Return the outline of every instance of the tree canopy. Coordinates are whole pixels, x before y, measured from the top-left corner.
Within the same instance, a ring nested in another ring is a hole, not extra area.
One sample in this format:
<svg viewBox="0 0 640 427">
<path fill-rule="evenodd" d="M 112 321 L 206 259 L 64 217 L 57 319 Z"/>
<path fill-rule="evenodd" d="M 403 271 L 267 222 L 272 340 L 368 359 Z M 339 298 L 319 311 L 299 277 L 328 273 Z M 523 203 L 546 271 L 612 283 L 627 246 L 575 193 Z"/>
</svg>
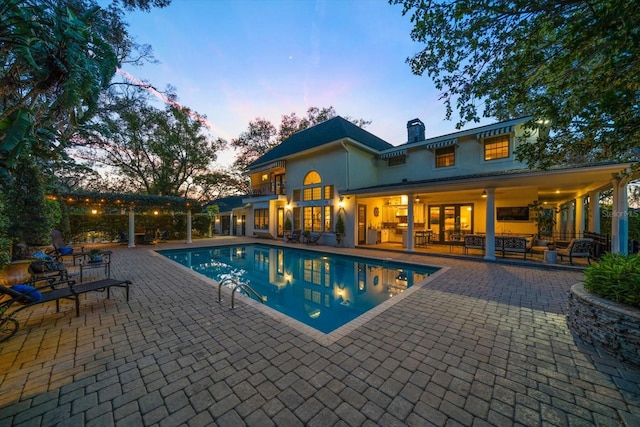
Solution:
<svg viewBox="0 0 640 427">
<path fill-rule="evenodd" d="M 128 35 L 119 1 L 115 1 L 108 7 L 103 9 L 93 0 L 5 0 L 0 3 L 0 173 L 5 173 L 15 167 L 20 157 L 32 155 L 42 159 L 57 158 L 64 155 L 64 150 L 72 141 L 73 131 L 93 117 L 100 94 L 109 86 L 117 66 L 139 47 Z M 137 8 L 147 10 L 152 6 L 164 6 L 171 0 L 123 0 L 121 4 L 129 10 Z"/>
<path fill-rule="evenodd" d="M 535 144 L 522 144 L 516 153 L 519 160 L 526 160 L 531 167 L 547 167 L 561 162 L 635 159 L 634 149 L 640 145 L 640 8 L 637 3 L 626 0 L 554 0 L 542 2 L 519 0 L 489 2 L 478 0 L 389 0 L 393 4 L 403 4 L 403 14 L 410 14 L 414 26 L 411 33 L 412 40 L 427 44 L 424 49 L 407 60 L 416 75 L 426 74 L 433 79 L 447 108 L 447 119 L 451 118 L 455 107 L 459 115 L 458 128 L 483 116 L 502 120 L 515 117 L 531 116 L 530 129 L 551 127 Z"/>
<path fill-rule="evenodd" d="M 84 134 L 86 148 L 80 151 L 85 159 L 93 163 L 112 167 L 119 172 L 121 181 L 125 182 L 130 186 L 126 190 L 137 192 L 142 191 L 146 194 L 168 196 L 188 196 L 189 187 L 198 176 L 209 173 L 210 164 L 215 161 L 218 150 L 224 148 L 226 141 L 219 139 L 212 139 L 201 121 L 193 118 L 188 108 L 181 108 L 170 104 L 164 109 L 157 109 L 149 103 L 147 91 L 136 87 L 121 91 L 111 90 L 108 100 L 104 100 L 90 133 Z"/>
</svg>

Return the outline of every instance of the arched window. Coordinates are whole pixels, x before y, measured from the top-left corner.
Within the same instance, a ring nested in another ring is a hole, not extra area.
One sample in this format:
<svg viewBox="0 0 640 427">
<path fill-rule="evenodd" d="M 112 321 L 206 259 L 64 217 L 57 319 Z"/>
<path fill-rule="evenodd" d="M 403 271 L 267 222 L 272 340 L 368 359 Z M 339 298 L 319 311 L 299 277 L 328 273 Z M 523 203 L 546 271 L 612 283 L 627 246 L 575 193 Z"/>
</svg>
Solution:
<svg viewBox="0 0 640 427">
<path fill-rule="evenodd" d="M 303 226 L 305 230 L 317 232 L 332 230 L 333 222 L 332 206 L 329 202 L 334 196 L 333 185 L 328 185 L 322 186 L 322 180 L 320 174 L 315 171 L 310 171 L 305 176 L 303 180 L 303 189 L 302 200 L 306 202 L 313 201 L 326 201 L 319 205 L 303 207 Z"/>
<path fill-rule="evenodd" d="M 308 172 L 303 181 L 303 185 L 307 186 L 308 185 L 320 184 L 322 181 L 320 175 L 315 171 L 312 171 Z"/>
</svg>

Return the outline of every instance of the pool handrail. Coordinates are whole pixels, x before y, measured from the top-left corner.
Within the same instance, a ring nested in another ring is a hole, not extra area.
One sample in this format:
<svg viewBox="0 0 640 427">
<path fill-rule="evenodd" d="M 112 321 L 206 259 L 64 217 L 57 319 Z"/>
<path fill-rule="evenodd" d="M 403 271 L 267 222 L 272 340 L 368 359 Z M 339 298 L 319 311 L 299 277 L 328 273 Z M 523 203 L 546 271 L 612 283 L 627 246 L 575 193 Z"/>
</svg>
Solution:
<svg viewBox="0 0 640 427">
<path fill-rule="evenodd" d="M 226 278 L 219 282 L 218 291 L 218 298 L 217 302 L 222 304 L 223 298 L 222 300 L 221 290 L 222 286 L 227 282 L 231 282 L 235 284 L 235 286 L 232 291 L 231 304 L 231 309 L 234 309 L 235 305 L 235 292 L 238 290 L 247 292 L 253 294 L 257 298 L 264 304 L 265 302 L 264 297 L 262 296 L 256 291 L 247 284 L 243 283 L 239 283 L 238 279 L 232 278 Z"/>
</svg>

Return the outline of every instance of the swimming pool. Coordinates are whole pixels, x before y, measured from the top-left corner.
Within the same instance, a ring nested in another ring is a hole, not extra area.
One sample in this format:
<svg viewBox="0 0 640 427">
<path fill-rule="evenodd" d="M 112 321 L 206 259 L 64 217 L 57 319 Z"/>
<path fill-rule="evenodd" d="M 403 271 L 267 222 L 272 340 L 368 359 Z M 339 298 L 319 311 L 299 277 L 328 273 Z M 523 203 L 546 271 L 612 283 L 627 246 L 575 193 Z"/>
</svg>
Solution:
<svg viewBox="0 0 640 427">
<path fill-rule="evenodd" d="M 243 245 L 221 246 L 193 249 L 165 250 L 157 251 L 162 255 L 216 281 L 220 281 L 226 278 L 235 278 L 241 283 L 246 283 L 266 299 L 266 305 L 323 333 L 330 333 L 423 280 L 440 269 L 435 267 L 325 253 L 301 249 L 261 244 Z"/>
</svg>

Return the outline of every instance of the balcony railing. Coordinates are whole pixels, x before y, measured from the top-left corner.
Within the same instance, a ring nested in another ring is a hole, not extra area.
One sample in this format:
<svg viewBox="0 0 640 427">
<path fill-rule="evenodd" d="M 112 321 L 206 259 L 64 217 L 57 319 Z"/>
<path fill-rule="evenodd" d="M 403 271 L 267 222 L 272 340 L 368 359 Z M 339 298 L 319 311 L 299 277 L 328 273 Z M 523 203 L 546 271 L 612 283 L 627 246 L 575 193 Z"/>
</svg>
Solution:
<svg viewBox="0 0 640 427">
<path fill-rule="evenodd" d="M 264 183 L 252 186 L 251 189 L 251 195 L 254 196 L 283 195 L 285 194 L 285 186 L 279 183 L 275 182 L 267 182 L 269 183 Z"/>
</svg>

